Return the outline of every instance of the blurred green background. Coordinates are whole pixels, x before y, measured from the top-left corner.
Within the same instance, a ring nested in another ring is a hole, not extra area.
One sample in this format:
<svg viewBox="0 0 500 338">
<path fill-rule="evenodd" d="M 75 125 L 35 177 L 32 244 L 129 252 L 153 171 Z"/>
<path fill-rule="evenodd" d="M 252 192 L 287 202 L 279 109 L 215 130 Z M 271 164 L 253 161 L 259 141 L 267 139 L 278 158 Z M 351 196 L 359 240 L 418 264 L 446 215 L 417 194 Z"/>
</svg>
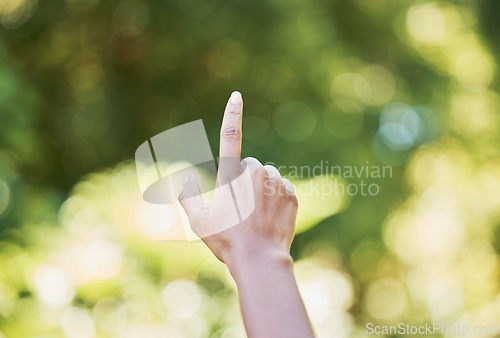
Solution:
<svg viewBox="0 0 500 338">
<path fill-rule="evenodd" d="M 318 337 L 367 337 L 365 323 L 381 325 L 440 323 L 476 326 L 500 326 L 499 260 L 500 236 L 499 78 L 500 1 L 270 0 L 260 2 L 211 0 L 144 1 L 132 0 L 0 0 L 0 337 L 139 337 L 244 337 L 234 285 L 226 271 L 200 243 L 176 243 L 160 241 L 166 226 L 176 223 L 171 213 L 151 213 L 141 199 L 133 159 L 135 149 L 149 137 L 176 126 L 202 117 L 214 152 L 218 147 L 218 134 L 224 105 L 232 90 L 241 90 L 245 101 L 243 155 L 285 166 L 316 166 L 325 161 L 338 166 L 392 166 L 392 177 L 363 179 L 380 187 L 378 196 L 339 194 L 327 197 L 305 192 L 299 194 L 300 211 L 297 236 L 292 248 L 298 281 Z M 293 178 L 296 186 L 312 180 L 320 184 L 360 184 L 359 178 L 327 176 Z M 485 332 L 479 337 L 496 337 L 495 332 Z M 426 337 L 458 336 L 437 333 Z"/>
</svg>

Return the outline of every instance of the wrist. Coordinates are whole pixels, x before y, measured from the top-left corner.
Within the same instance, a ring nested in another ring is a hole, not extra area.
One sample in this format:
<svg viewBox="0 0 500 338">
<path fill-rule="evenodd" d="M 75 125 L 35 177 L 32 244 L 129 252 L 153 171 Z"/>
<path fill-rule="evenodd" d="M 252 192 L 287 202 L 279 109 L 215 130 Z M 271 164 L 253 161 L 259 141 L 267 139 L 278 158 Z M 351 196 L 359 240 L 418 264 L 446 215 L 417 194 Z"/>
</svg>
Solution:
<svg viewBox="0 0 500 338">
<path fill-rule="evenodd" d="M 226 254 L 226 257 L 224 261 L 234 279 L 237 279 L 247 272 L 251 273 L 257 269 L 272 270 L 272 269 L 289 270 L 293 270 L 293 260 L 289 252 L 278 247 L 272 246 L 264 248 L 256 247 L 249 249 L 241 247 L 235 248 Z"/>
</svg>

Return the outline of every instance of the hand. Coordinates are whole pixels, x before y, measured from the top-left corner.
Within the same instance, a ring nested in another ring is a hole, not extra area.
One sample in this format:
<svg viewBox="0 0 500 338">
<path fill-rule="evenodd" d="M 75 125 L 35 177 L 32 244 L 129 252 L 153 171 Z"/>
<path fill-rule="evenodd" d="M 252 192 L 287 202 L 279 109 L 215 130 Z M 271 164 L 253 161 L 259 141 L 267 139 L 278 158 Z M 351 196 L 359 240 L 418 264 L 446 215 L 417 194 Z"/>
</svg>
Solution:
<svg viewBox="0 0 500 338">
<path fill-rule="evenodd" d="M 243 104 L 241 94 L 237 92 L 233 92 L 227 104 L 224 114 L 220 136 L 220 156 L 217 188 L 209 206 L 203 199 L 195 176 L 189 176 L 179 199 L 187 214 L 193 231 L 202 239 L 216 256 L 230 267 L 242 258 L 249 255 L 254 256 L 256 252 L 275 258 L 289 259 L 289 252 L 294 233 L 296 215 L 297 211 L 297 200 L 292 185 L 287 179 L 283 178 L 275 167 L 262 164 L 254 158 L 247 158 L 240 162 L 242 131 L 242 114 Z M 228 220 L 229 215 L 233 212 L 235 195 L 243 197 L 244 201 L 238 200 L 240 208 L 243 203 L 247 209 L 252 209 L 251 215 L 242 221 L 236 218 Z M 249 170 L 251 185 L 239 184 L 233 180 L 243 174 L 245 170 Z M 219 188 L 232 182 L 233 192 Z M 206 233 L 214 233 L 220 228 L 226 228 L 229 221 L 229 228 L 209 236 L 205 236 Z"/>
</svg>

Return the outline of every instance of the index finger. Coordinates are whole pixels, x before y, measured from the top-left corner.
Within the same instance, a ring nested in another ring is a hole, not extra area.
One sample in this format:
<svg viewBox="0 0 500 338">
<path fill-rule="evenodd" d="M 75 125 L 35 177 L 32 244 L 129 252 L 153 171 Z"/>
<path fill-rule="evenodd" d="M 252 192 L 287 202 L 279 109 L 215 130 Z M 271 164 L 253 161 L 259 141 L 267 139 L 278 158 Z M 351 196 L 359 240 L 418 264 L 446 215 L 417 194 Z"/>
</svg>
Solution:
<svg viewBox="0 0 500 338">
<path fill-rule="evenodd" d="M 236 91 L 231 94 L 225 109 L 221 128 L 220 137 L 219 162 L 218 179 L 218 183 L 222 185 L 229 182 L 240 174 L 241 168 L 240 162 L 242 135 L 242 113 L 243 103 L 241 93 Z"/>
<path fill-rule="evenodd" d="M 220 135 L 220 143 L 219 158 L 228 158 L 239 159 L 241 155 L 242 126 L 242 115 L 243 103 L 241 93 L 235 90 L 231 95 L 225 108 Z"/>
</svg>

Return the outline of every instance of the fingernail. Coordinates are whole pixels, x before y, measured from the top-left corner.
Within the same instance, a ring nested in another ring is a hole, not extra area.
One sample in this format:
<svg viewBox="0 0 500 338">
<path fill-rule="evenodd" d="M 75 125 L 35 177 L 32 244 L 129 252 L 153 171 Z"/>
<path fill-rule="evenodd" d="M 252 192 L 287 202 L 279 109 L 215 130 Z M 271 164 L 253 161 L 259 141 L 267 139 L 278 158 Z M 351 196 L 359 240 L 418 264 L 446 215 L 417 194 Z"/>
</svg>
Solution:
<svg viewBox="0 0 500 338">
<path fill-rule="evenodd" d="M 237 105 L 241 103 L 242 98 L 241 93 L 237 92 L 239 91 L 234 91 L 231 95 L 230 99 L 230 103 L 233 104 Z"/>
</svg>

